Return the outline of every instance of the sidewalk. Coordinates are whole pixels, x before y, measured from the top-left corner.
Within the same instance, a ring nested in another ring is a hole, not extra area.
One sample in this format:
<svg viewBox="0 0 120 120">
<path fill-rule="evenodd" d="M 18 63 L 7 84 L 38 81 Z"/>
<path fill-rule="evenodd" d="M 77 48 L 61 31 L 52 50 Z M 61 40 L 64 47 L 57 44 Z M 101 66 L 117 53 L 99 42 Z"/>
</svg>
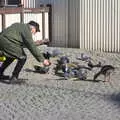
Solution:
<svg viewBox="0 0 120 120">
<path fill-rule="evenodd" d="M 45 74 L 45 75 L 37 73 L 29 72 L 24 71 L 29 68 L 29 69 L 33 69 L 33 65 L 38 63 L 27 50 L 28 59 L 23 70 L 20 75 L 20 77 L 28 78 L 28 81 L 26 81 L 26 84 L 18 85 L 9 85 L 0 83 L 0 120 L 120 120 L 120 63 L 120 55 L 113 53 L 103 53 L 86 51 L 77 49 L 73 49 L 59 48 L 63 53 L 64 55 L 68 55 L 71 61 L 76 61 L 76 56 L 80 55 L 80 53 L 84 53 L 90 56 L 96 64 L 99 61 L 103 62 L 106 64 L 110 64 L 116 67 L 115 73 L 111 76 L 112 82 L 112 86 L 110 83 L 98 82 L 92 82 L 93 76 L 92 72 L 89 73 L 88 80 L 84 81 L 80 80 L 76 81 L 71 79 L 69 80 L 63 80 L 63 78 L 55 75 L 52 70 L 49 74 Z M 13 69 L 13 65 L 5 72 L 9 73 Z M 56 63 L 55 62 L 57 58 L 51 58 L 52 63 Z M 78 61 L 82 64 L 87 64 L 84 62 Z M 103 79 L 102 75 L 99 79 Z M 53 47 L 49 49 L 54 49 Z M 94 72 L 97 70 L 93 71 Z"/>
</svg>

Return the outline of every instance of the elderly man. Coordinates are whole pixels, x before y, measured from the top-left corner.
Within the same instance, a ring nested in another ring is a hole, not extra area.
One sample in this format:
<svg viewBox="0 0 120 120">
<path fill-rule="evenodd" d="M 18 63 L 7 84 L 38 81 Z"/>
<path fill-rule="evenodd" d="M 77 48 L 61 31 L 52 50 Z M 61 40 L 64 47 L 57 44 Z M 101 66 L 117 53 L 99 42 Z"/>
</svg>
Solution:
<svg viewBox="0 0 120 120">
<path fill-rule="evenodd" d="M 39 32 L 35 32 L 37 33 L 32 35 L 33 39 L 33 40 L 37 46 L 41 45 L 45 45 L 49 44 L 50 40 L 49 42 L 49 39 L 42 39 L 42 36 L 40 30 Z"/>
<path fill-rule="evenodd" d="M 6 57 L 6 59 L 0 68 L 0 79 L 3 79 L 10 78 L 10 82 L 13 83 L 19 80 L 18 79 L 19 74 L 25 63 L 27 58 L 23 48 L 25 47 L 29 49 L 29 50 L 39 63 L 40 62 L 44 64 L 42 65 L 48 65 L 51 63 L 43 57 L 43 55 L 39 49 L 38 49 L 33 41 L 32 36 L 32 34 L 34 34 L 39 31 L 39 24 L 34 21 L 30 21 L 29 23 L 25 24 L 19 23 L 15 23 L 13 24 L 9 27 L 3 30 L 1 34 L 0 35 L 0 50 L 2 53 L 2 55 Z M 16 65 L 12 73 L 12 75 L 11 77 L 7 76 L 4 75 L 4 72 L 7 67 L 15 60 L 13 59 L 17 59 L 18 60 Z"/>
</svg>

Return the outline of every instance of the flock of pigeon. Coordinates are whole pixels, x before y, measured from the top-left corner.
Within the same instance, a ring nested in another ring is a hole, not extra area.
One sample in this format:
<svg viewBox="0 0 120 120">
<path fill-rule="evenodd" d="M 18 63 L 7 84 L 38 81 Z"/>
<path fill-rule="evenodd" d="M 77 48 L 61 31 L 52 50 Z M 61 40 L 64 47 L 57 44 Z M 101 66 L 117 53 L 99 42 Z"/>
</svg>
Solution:
<svg viewBox="0 0 120 120">
<path fill-rule="evenodd" d="M 100 63 L 99 61 L 98 64 L 93 64 L 91 59 L 88 55 L 87 57 L 84 53 L 81 53 L 81 56 L 76 59 L 84 61 L 87 63 L 87 67 L 86 65 L 80 65 L 79 63 L 75 62 L 71 62 L 69 58 L 66 56 L 65 55 L 58 58 L 57 63 L 54 69 L 55 70 L 55 74 L 59 74 L 59 72 L 62 72 L 62 74 L 65 80 L 68 80 L 70 78 L 78 78 L 80 80 L 86 80 L 87 78 L 88 72 L 93 70 L 93 68 L 99 68 L 98 72 L 94 74 L 93 79 L 94 82 L 96 82 L 98 77 L 101 75 L 105 76 L 104 77 L 104 82 L 110 81 L 110 77 L 111 73 L 115 70 L 115 67 L 111 65 L 102 65 L 101 61 Z M 51 53 L 47 51 L 48 52 L 43 53 L 43 54 L 46 59 L 50 59 L 50 57 L 54 57 L 59 55 L 61 53 L 58 51 L 54 51 L 51 55 Z M 35 70 L 41 73 L 47 73 L 49 71 L 49 67 L 48 66 L 43 68 L 42 68 L 39 66 L 34 66 Z"/>
</svg>

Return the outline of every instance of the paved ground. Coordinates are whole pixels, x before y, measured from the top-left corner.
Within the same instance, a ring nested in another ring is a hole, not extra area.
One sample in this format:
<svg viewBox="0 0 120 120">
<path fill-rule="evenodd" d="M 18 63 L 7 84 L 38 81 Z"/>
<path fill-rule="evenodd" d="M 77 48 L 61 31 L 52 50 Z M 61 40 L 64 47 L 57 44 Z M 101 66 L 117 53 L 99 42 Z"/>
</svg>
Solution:
<svg viewBox="0 0 120 120">
<path fill-rule="evenodd" d="M 41 75 L 43 74 L 34 73 L 29 70 L 33 70 L 33 65 L 38 63 L 32 58 L 31 54 L 27 51 L 28 56 L 28 60 L 25 65 L 25 66 L 20 75 L 20 76 L 28 79 L 25 84 L 17 85 L 13 85 L 2 83 L 0 83 L 0 120 L 120 120 L 120 67 L 120 55 L 113 53 L 104 53 L 83 51 L 78 49 L 66 49 L 62 48 L 60 50 L 70 57 L 71 61 L 76 61 L 76 56 L 83 52 L 93 58 L 94 63 L 95 62 L 101 61 L 105 64 L 109 64 L 113 65 L 117 68 L 111 78 L 113 80 L 112 85 L 108 83 L 100 82 L 95 82 L 97 83 L 92 82 L 93 74 L 97 70 L 93 70 L 93 72 L 90 72 L 88 76 L 88 80 L 85 81 L 79 80 L 78 81 L 70 79 L 71 80 L 64 80 L 60 77 L 53 74 L 52 67 L 49 74 Z M 11 73 L 9 72 L 13 70 L 14 64 L 7 69 L 6 73 Z M 56 58 L 51 58 L 53 63 L 56 61 Z M 99 79 L 103 79 L 102 75 Z M 85 64 L 80 61 L 82 65 Z M 52 47 L 48 49 L 53 49 Z"/>
</svg>

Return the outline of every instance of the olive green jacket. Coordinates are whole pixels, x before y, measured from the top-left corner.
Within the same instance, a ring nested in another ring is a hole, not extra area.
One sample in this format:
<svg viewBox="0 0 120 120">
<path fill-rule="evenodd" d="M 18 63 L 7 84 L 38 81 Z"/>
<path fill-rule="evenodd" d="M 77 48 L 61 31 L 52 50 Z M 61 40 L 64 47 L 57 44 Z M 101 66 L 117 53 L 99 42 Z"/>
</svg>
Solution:
<svg viewBox="0 0 120 120">
<path fill-rule="evenodd" d="M 3 52 L 5 56 L 15 58 L 21 58 L 25 56 L 26 56 L 23 48 L 25 47 L 29 49 L 32 54 L 39 62 L 43 62 L 44 58 L 42 54 L 41 53 L 41 52 L 36 46 L 34 42 L 33 43 L 32 34 L 30 28 L 28 24 L 16 23 L 14 24 L 13 24 L 9 27 L 5 29 L 4 29 L 0 35 L 0 51 L 2 51 Z"/>
</svg>

